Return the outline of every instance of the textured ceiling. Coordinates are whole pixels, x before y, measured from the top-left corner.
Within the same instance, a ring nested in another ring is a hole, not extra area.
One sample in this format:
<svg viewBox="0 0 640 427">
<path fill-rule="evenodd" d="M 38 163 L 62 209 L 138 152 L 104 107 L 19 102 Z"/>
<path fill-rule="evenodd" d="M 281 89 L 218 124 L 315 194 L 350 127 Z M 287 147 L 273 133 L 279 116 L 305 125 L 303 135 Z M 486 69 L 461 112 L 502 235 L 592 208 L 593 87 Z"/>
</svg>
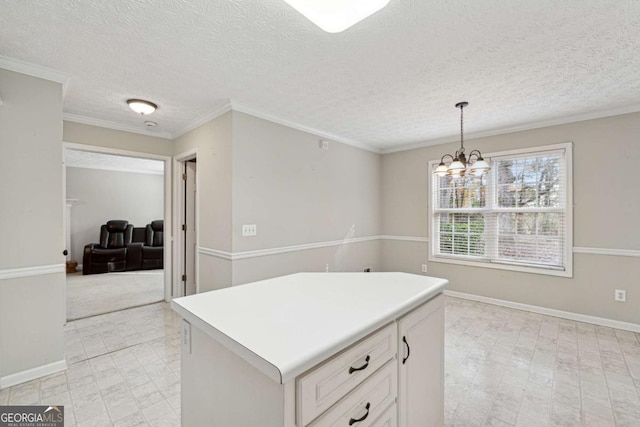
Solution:
<svg viewBox="0 0 640 427">
<path fill-rule="evenodd" d="M 453 105 L 462 99 L 471 102 L 465 113 L 465 132 L 479 134 L 618 112 L 640 111 L 640 1 L 634 0 L 453 0 L 392 0 L 387 7 L 341 34 L 324 33 L 281 0 L 226 0 L 48 1 L 0 0 L 0 55 L 51 68 L 71 75 L 64 103 L 64 112 L 145 129 L 142 118 L 130 111 L 124 101 L 131 97 L 149 99 L 160 106 L 150 118 L 159 124 L 154 130 L 175 137 L 203 116 L 230 104 L 384 150 L 457 137 L 459 112 Z"/>
<path fill-rule="evenodd" d="M 109 154 L 82 151 L 70 149 L 65 149 L 65 166 L 70 167 L 74 167 L 96 169 L 153 174 L 164 174 L 164 161 L 129 157 Z"/>
</svg>

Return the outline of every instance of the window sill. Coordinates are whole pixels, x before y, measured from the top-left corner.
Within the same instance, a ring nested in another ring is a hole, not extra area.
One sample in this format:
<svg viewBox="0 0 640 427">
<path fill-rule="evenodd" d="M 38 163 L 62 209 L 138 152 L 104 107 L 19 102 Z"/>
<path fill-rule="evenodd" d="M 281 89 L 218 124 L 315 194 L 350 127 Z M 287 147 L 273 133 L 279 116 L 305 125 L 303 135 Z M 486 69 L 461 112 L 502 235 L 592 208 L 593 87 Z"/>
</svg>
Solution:
<svg viewBox="0 0 640 427">
<path fill-rule="evenodd" d="M 517 265 L 477 261 L 443 257 L 444 256 L 434 256 L 430 254 L 429 257 L 429 262 L 434 262 L 476 267 L 511 271 L 534 274 L 555 276 L 558 277 L 572 278 L 573 276 L 571 266 L 564 270 L 560 270 L 540 268 Z"/>
</svg>

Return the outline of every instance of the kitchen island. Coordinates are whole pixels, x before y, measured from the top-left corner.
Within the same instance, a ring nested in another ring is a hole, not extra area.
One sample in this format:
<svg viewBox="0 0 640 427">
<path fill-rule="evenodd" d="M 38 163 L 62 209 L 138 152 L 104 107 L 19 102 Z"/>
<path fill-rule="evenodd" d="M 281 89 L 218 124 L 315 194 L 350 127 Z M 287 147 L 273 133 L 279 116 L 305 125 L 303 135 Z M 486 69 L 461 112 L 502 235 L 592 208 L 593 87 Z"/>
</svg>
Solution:
<svg viewBox="0 0 640 427">
<path fill-rule="evenodd" d="M 352 425 L 357 427 L 374 426 L 435 426 L 443 424 L 443 378 L 444 316 L 442 291 L 448 282 L 444 279 L 401 273 L 300 273 L 172 300 L 172 307 L 183 317 L 181 359 L 182 395 L 182 426 L 276 427 Z"/>
</svg>

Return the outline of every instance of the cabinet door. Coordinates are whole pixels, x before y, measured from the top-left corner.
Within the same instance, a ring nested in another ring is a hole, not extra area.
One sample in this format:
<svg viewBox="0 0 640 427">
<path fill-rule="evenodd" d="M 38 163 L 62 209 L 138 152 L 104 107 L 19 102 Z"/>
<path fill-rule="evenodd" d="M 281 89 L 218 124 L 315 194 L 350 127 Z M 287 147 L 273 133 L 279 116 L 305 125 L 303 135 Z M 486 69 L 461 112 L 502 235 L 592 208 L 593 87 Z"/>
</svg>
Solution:
<svg viewBox="0 0 640 427">
<path fill-rule="evenodd" d="M 399 427 L 434 427 L 443 425 L 444 421 L 444 297 L 439 295 L 413 311 L 401 319 L 398 324 L 399 330 L 398 360 L 399 372 L 398 402 L 399 422 Z"/>
</svg>

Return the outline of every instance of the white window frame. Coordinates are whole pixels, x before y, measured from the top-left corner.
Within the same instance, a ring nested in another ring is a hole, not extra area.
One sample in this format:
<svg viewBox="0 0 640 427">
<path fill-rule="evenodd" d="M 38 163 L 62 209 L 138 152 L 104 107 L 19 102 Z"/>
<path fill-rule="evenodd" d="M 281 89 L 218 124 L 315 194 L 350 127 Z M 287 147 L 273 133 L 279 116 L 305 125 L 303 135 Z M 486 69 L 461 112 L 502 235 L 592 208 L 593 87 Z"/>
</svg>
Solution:
<svg viewBox="0 0 640 427">
<path fill-rule="evenodd" d="M 572 142 L 565 143 L 482 154 L 490 164 L 493 157 L 513 156 L 514 157 L 540 154 L 551 151 L 564 150 L 565 166 L 565 189 L 566 193 L 565 226 L 563 245 L 565 269 L 560 269 L 542 266 L 529 266 L 517 263 L 511 264 L 507 261 L 493 262 L 489 260 L 483 261 L 475 257 L 466 257 L 462 255 L 435 255 L 435 248 L 439 242 L 434 236 L 434 208 L 433 203 L 434 179 L 433 170 L 441 160 L 431 160 L 428 164 L 428 205 L 429 247 L 428 256 L 429 262 L 434 262 L 521 272 L 572 278 L 573 276 L 573 177 Z M 487 186 L 487 199 L 494 196 L 494 184 Z M 492 240 L 486 243 L 493 245 Z M 474 209 L 480 212 L 484 209 Z M 463 209 L 458 211 L 462 213 Z"/>
</svg>

